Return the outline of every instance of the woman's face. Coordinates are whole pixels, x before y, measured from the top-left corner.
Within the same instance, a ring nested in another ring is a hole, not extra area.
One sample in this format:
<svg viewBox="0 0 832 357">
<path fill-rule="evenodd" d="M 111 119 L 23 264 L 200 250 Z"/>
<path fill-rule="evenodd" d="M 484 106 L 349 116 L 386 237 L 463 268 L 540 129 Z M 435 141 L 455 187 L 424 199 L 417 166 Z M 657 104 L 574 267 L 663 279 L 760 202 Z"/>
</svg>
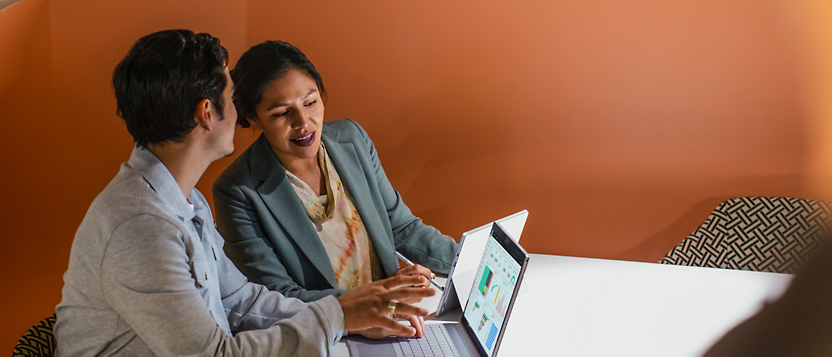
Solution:
<svg viewBox="0 0 832 357">
<path fill-rule="evenodd" d="M 251 122 L 253 128 L 262 130 L 276 156 L 284 166 L 289 167 L 299 161 L 315 160 L 319 146 L 324 112 L 324 108 L 317 85 L 304 71 L 293 69 L 271 83 L 264 89 L 261 102 L 255 107 L 257 119 Z"/>
</svg>

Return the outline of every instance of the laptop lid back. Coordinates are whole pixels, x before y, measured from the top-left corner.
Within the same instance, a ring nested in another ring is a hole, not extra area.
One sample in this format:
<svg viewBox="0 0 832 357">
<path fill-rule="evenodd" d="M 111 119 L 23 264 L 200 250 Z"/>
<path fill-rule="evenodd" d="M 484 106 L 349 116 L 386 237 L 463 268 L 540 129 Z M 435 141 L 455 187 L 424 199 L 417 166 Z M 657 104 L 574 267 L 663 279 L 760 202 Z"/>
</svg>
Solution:
<svg viewBox="0 0 832 357">
<path fill-rule="evenodd" d="M 435 315 L 439 317 L 463 305 L 468 298 L 469 287 L 473 284 L 475 269 L 480 262 L 493 222 L 463 233 L 461 237 L 459 247 L 453 262 Z M 528 215 L 528 210 L 523 210 L 497 220 L 510 236 L 518 242 L 520 238 Z"/>
</svg>

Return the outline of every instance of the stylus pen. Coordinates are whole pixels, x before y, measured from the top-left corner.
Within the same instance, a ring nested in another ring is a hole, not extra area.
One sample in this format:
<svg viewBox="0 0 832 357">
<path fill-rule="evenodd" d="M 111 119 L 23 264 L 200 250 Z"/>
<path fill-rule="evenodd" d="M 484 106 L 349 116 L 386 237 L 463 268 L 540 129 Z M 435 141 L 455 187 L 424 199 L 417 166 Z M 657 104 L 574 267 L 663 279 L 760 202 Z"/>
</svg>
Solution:
<svg viewBox="0 0 832 357">
<path fill-rule="evenodd" d="M 395 254 L 397 257 L 399 259 L 408 265 L 415 265 L 415 264 L 399 252 L 395 250 Z M 429 281 L 441 291 L 444 291 L 444 287 L 441 286 L 436 283 L 433 279 L 429 278 L 428 279 Z"/>
</svg>

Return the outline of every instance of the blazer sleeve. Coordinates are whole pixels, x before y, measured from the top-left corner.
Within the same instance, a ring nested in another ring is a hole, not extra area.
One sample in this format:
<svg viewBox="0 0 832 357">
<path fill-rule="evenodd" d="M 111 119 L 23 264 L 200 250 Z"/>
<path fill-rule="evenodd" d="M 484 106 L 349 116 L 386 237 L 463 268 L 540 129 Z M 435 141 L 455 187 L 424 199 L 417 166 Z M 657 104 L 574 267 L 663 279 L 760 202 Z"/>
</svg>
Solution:
<svg viewBox="0 0 832 357">
<path fill-rule="evenodd" d="M 114 231 L 101 264 L 104 297 L 154 353 L 160 355 L 198 355 L 233 356 L 242 355 L 301 356 L 329 354 L 332 345 L 340 338 L 343 331 L 343 314 L 337 300 L 330 298 L 306 305 L 248 283 L 235 271 L 220 271 L 225 296 L 222 303 L 232 310 L 230 321 L 233 329 L 241 332 L 233 336 L 227 334 L 218 326 L 194 284 L 186 247 L 182 240 L 184 235 L 173 225 L 152 215 L 142 215 L 124 222 Z M 250 323 L 256 320 L 263 321 L 263 316 L 249 318 L 239 317 L 250 314 L 265 314 L 274 322 L 267 325 L 255 326 Z M 247 327 L 260 329 L 240 331 Z M 226 265 L 219 269 L 234 268 Z"/>
<path fill-rule="evenodd" d="M 309 290 L 299 285 L 289 273 L 277 253 L 277 249 L 282 249 L 287 252 L 295 252 L 294 247 L 274 247 L 273 240 L 289 244 L 287 239 L 271 239 L 263 224 L 263 219 L 274 219 L 270 213 L 258 212 L 253 202 L 259 199 L 254 191 L 243 185 L 239 185 L 227 178 L 220 176 L 215 182 L 212 187 L 216 216 L 217 229 L 225 240 L 224 250 L 227 256 L 246 277 L 253 282 L 264 285 L 270 290 L 279 292 L 285 296 L 297 298 L 304 301 L 315 301 L 330 295 L 338 297 L 347 291 L 335 288 L 319 290 Z"/>
<path fill-rule="evenodd" d="M 350 120 L 357 128 L 360 135 L 361 144 L 369 158 L 372 172 L 390 222 L 396 250 L 416 262 L 436 272 L 447 274 L 453 261 L 458 245 L 453 238 L 443 234 L 434 227 L 424 224 L 420 218 L 416 217 L 404 203 L 401 196 L 391 185 L 383 169 L 372 141 L 360 125 Z"/>
</svg>

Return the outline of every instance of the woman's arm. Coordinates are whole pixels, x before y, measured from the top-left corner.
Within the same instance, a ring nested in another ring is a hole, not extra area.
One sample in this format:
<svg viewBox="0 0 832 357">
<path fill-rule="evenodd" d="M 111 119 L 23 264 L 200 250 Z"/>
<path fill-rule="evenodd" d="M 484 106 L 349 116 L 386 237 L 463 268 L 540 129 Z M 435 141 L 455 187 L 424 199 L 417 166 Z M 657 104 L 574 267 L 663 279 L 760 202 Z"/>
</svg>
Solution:
<svg viewBox="0 0 832 357">
<path fill-rule="evenodd" d="M 225 253 L 243 274 L 253 282 L 264 285 L 271 290 L 280 292 L 285 296 L 298 298 L 304 301 L 314 301 L 330 295 L 339 296 L 346 291 L 341 289 L 309 290 L 299 285 L 288 272 L 277 252 L 281 251 L 285 254 L 295 254 L 294 248 L 289 245 L 287 237 L 277 237 L 271 240 L 264 228 L 260 214 L 265 214 L 257 209 L 252 201 L 260 197 L 248 197 L 257 193 L 224 177 L 219 177 L 213 185 L 213 195 L 216 214 L 217 229 L 226 241 L 224 248 Z M 274 246 L 273 241 L 286 242 L 287 247 Z M 262 210 L 269 211 L 264 206 Z"/>
<path fill-rule="evenodd" d="M 396 250 L 417 263 L 437 272 L 447 274 L 459 245 L 450 237 L 442 234 L 439 230 L 422 222 L 420 218 L 416 217 L 404 203 L 400 195 L 391 185 L 383 169 L 372 141 L 362 127 L 353 121 L 348 120 L 357 127 L 363 146 L 370 160 L 374 176 L 391 224 Z"/>
</svg>

